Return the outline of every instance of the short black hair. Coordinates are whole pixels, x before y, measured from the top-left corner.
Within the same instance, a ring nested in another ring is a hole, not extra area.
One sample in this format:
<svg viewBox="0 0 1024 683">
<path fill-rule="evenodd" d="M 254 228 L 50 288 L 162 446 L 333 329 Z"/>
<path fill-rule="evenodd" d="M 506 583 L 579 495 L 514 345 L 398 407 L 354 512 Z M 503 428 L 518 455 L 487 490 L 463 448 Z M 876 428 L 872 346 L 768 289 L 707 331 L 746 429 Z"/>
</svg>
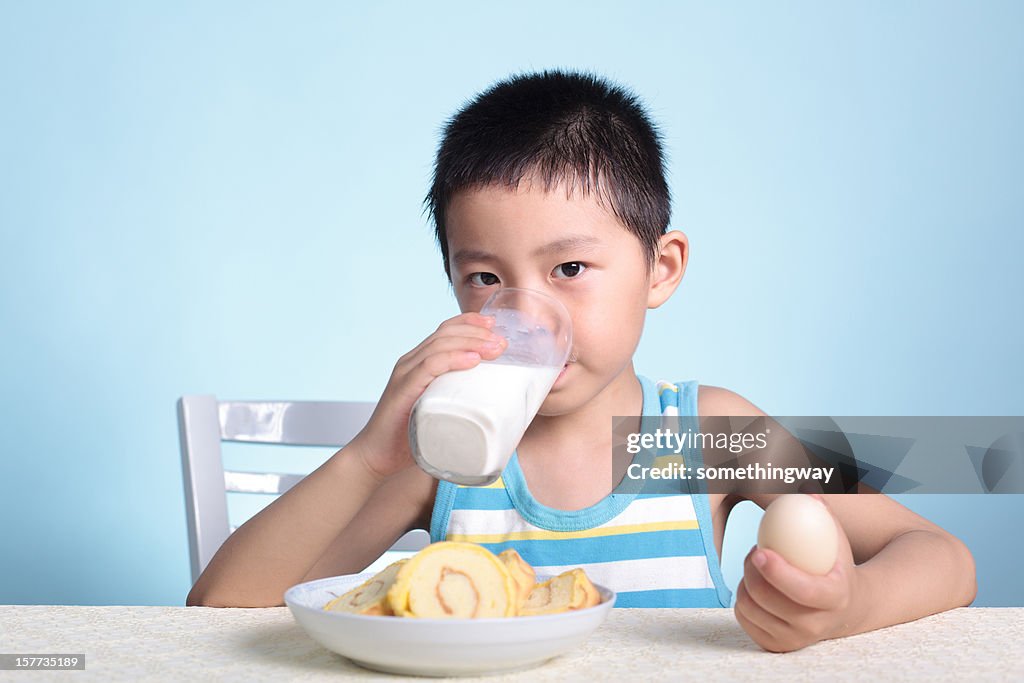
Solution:
<svg viewBox="0 0 1024 683">
<path fill-rule="evenodd" d="M 577 188 L 585 195 L 592 192 L 641 243 L 649 268 L 653 266 L 660 236 L 668 229 L 671 199 L 665 174 L 661 135 L 635 94 L 592 73 L 548 69 L 542 72 L 515 75 L 497 83 L 464 105 L 445 125 L 435 161 L 432 185 L 424 203 L 435 227 L 435 235 L 443 255 L 445 271 L 451 281 L 446 225 L 447 206 L 458 191 L 496 185 L 515 190 L 524 177 L 534 175 L 543 181 L 545 192 L 565 181 L 570 191 Z"/>
</svg>

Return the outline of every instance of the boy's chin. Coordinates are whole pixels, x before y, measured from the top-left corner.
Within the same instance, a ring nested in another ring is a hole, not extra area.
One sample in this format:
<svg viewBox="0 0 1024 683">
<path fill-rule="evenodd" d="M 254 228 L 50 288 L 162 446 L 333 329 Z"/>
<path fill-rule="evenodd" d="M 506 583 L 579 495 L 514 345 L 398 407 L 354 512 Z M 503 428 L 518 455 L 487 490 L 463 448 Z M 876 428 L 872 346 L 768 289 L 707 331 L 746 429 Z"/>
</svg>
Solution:
<svg viewBox="0 0 1024 683">
<path fill-rule="evenodd" d="M 537 416 L 546 418 L 562 416 L 574 412 L 574 408 L 572 407 L 564 408 L 560 406 L 553 405 L 549 408 L 547 400 L 545 403 L 537 413 Z"/>
<path fill-rule="evenodd" d="M 578 394 L 579 386 L 578 378 L 574 377 L 574 369 L 578 374 L 579 368 L 570 367 L 562 372 L 539 409 L 537 414 L 546 417 L 553 417 L 572 413 L 580 408 L 579 399 L 573 397 Z"/>
</svg>

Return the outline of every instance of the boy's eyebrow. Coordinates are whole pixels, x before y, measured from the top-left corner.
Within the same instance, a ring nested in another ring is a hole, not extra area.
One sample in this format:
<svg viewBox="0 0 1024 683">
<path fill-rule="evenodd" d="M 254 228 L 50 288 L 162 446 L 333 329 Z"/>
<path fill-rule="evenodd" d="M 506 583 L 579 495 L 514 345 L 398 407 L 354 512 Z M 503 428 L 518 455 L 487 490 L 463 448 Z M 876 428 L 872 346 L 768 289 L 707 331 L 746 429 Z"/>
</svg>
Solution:
<svg viewBox="0 0 1024 683">
<path fill-rule="evenodd" d="M 599 238 L 588 235 L 572 235 L 544 244 L 533 251 L 533 255 L 538 256 L 550 253 L 555 253 L 572 249 L 586 248 L 596 246 L 602 242 Z M 494 260 L 494 255 L 485 251 L 473 249 L 461 249 L 452 256 L 452 262 L 456 264 L 472 261 L 479 261 Z"/>
</svg>

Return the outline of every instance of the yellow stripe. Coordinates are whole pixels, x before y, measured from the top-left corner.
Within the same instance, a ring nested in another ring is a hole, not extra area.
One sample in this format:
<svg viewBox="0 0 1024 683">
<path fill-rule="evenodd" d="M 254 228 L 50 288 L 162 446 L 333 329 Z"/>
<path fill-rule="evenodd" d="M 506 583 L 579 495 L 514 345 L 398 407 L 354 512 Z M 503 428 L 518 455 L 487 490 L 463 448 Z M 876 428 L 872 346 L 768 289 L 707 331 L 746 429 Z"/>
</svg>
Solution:
<svg viewBox="0 0 1024 683">
<path fill-rule="evenodd" d="M 569 531 L 565 532 L 540 529 L 500 534 L 446 534 L 446 540 L 479 543 L 496 543 L 515 540 L 555 540 L 611 536 L 625 534 L 669 530 L 694 530 L 699 528 L 696 520 L 680 520 L 663 522 L 645 523 L 608 527 L 602 527 L 578 531 Z"/>
<path fill-rule="evenodd" d="M 458 485 L 459 488 L 470 488 L 493 489 L 504 489 L 505 487 L 503 480 L 500 476 L 496 481 L 484 486 L 472 486 Z"/>
</svg>

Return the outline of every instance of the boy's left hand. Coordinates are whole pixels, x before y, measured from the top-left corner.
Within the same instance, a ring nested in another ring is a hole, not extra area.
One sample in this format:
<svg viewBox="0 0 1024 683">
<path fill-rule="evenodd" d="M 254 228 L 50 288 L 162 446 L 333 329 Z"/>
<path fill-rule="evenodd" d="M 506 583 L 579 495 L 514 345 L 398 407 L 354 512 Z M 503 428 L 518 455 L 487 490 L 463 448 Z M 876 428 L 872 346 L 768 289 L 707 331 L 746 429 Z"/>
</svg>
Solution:
<svg viewBox="0 0 1024 683">
<path fill-rule="evenodd" d="M 845 635 L 858 617 L 853 610 L 861 603 L 858 568 L 854 563 L 848 538 L 833 515 L 837 530 L 839 544 L 837 561 L 830 572 L 823 576 L 810 574 L 789 564 L 782 556 L 772 550 L 752 548 L 744 562 L 744 576 L 738 587 L 734 612 L 739 623 L 757 644 L 768 651 L 785 652 L 799 649 L 819 641 Z"/>
</svg>

